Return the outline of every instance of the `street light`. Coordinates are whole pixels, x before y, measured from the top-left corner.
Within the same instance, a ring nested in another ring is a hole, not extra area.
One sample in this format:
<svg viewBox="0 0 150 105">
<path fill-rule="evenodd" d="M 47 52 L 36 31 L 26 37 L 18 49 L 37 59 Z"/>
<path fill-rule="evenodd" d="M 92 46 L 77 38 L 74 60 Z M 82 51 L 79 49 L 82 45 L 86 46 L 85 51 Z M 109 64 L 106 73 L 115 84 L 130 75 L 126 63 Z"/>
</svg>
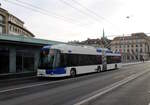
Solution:
<svg viewBox="0 0 150 105">
<path fill-rule="evenodd" d="M 126 55 L 125 52 L 125 47 L 124 49 L 125 45 L 125 37 L 123 32 L 123 50 L 122 48 L 123 52 L 122 50 L 123 54 L 123 60 L 127 58 L 129 57 L 124 56 Z M 126 19 L 130 19 L 130 16 L 126 16 Z M 127 56 L 129 55 L 129 52 L 127 52 Z"/>
</svg>

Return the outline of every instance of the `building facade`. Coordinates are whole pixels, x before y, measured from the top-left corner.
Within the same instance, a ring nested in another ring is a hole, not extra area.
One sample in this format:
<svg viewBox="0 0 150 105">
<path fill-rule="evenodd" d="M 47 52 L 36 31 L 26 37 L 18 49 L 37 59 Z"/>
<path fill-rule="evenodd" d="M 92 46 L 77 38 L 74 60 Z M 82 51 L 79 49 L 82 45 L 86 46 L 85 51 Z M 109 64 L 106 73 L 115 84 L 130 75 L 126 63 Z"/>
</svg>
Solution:
<svg viewBox="0 0 150 105">
<path fill-rule="evenodd" d="M 17 35 L 21 35 L 27 37 L 34 37 L 33 33 L 32 33 L 24 27 L 24 22 L 15 16 L 11 14 L 6 10 L 2 8 L 0 8 L 0 32 L 1 36 L 3 34 L 4 36 L 4 34 L 8 35 L 6 34 Z"/>
<path fill-rule="evenodd" d="M 121 52 L 122 56 L 122 61 L 128 62 L 129 61 L 139 61 L 145 59 L 143 60 L 148 60 L 150 57 L 150 41 L 148 36 L 144 33 L 134 33 L 129 36 L 120 37 L 116 37 L 112 40 L 111 45 L 111 50 L 116 52 L 117 51 Z"/>
<path fill-rule="evenodd" d="M 102 47 L 103 45 L 102 41 L 100 41 L 102 40 L 98 38 L 96 39 L 92 39 L 88 38 L 87 40 L 83 41 L 81 41 L 81 42 L 82 45 L 86 45 L 96 47 Z"/>
</svg>

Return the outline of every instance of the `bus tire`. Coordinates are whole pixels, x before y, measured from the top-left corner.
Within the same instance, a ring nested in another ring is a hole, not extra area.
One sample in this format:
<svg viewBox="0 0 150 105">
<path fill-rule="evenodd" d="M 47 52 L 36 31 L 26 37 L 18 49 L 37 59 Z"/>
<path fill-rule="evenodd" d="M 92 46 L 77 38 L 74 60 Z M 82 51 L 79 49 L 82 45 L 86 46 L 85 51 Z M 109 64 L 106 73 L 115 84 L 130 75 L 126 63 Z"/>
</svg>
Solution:
<svg viewBox="0 0 150 105">
<path fill-rule="evenodd" d="M 71 69 L 70 74 L 70 75 L 73 79 L 76 75 L 76 69 Z"/>
<path fill-rule="evenodd" d="M 115 69 L 118 69 L 117 64 L 115 64 Z"/>
<path fill-rule="evenodd" d="M 43 80 L 43 78 L 41 77 L 37 77 L 38 80 Z"/>
<path fill-rule="evenodd" d="M 101 66 L 98 66 L 97 69 L 97 73 L 100 73 L 101 71 Z"/>
</svg>

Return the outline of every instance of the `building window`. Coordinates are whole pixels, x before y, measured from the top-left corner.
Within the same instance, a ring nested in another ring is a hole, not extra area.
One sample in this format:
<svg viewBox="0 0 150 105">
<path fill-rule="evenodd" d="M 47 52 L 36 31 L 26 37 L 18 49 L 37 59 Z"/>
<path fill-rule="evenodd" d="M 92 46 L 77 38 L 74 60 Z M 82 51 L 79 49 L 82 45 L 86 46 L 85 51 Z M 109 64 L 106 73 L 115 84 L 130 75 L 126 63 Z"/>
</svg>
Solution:
<svg viewBox="0 0 150 105">
<path fill-rule="evenodd" d="M 132 57 L 132 60 L 134 60 L 134 56 L 130 56 Z"/>
<path fill-rule="evenodd" d="M 0 34 L 4 33 L 3 32 L 3 26 L 0 26 Z"/>
<path fill-rule="evenodd" d="M 134 47 L 132 44 L 131 47 Z"/>
<path fill-rule="evenodd" d="M 137 43 L 136 46 L 137 47 L 138 47 Z"/>
<path fill-rule="evenodd" d="M 9 71 L 9 49 L 8 48 L 4 48 L 0 47 L 0 74 L 4 73 L 8 73 Z M 7 66 L 6 67 L 6 65 L 7 65 Z"/>
<path fill-rule="evenodd" d="M 138 49 L 136 49 L 136 52 L 138 52 Z"/>
<path fill-rule="evenodd" d="M 18 34 L 19 32 L 19 28 L 17 28 Z"/>
<path fill-rule="evenodd" d="M 11 32 L 11 25 L 9 25 L 9 29 Z"/>
<path fill-rule="evenodd" d="M 17 34 L 17 28 L 15 26 L 15 31 Z"/>
<path fill-rule="evenodd" d="M 138 60 L 138 56 L 136 54 L 136 60 Z"/>
<path fill-rule="evenodd" d="M 125 53 L 125 48 L 124 51 Z"/>
<path fill-rule="evenodd" d="M 127 59 L 130 60 L 130 56 L 128 55 L 127 54 Z"/>
<path fill-rule="evenodd" d="M 13 25 L 13 32 L 15 32 L 15 27 Z"/>
<path fill-rule="evenodd" d="M 141 54 L 143 52 L 141 47 L 140 52 Z"/>
<path fill-rule="evenodd" d="M 142 47 L 142 44 L 140 44 L 140 47 Z"/>
<path fill-rule="evenodd" d="M 25 72 L 34 71 L 34 52 L 32 52 L 29 50 L 22 48 L 20 48 L 16 50 L 16 71 L 19 72 Z"/>
<path fill-rule="evenodd" d="M 132 50 L 132 54 L 134 54 L 134 50 L 132 48 L 131 52 Z"/>
<path fill-rule="evenodd" d="M 129 47 L 129 45 L 126 46 Z"/>
<path fill-rule="evenodd" d="M 0 15 L 0 23 L 4 24 L 4 16 Z"/>
<path fill-rule="evenodd" d="M 24 30 L 22 34 L 25 35 Z M 88 44 L 88 43 L 87 42 L 87 44 Z"/>
</svg>

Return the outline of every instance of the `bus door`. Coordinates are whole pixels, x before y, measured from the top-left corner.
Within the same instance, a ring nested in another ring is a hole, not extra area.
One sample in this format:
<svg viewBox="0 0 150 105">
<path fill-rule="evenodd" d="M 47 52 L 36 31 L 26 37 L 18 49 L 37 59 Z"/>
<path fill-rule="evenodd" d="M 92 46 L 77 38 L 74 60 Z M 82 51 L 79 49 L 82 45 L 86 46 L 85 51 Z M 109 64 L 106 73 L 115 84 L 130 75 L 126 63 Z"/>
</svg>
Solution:
<svg viewBox="0 0 150 105">
<path fill-rule="evenodd" d="M 107 58 L 106 53 L 103 49 L 102 54 L 102 71 L 108 70 L 107 69 Z"/>
</svg>

